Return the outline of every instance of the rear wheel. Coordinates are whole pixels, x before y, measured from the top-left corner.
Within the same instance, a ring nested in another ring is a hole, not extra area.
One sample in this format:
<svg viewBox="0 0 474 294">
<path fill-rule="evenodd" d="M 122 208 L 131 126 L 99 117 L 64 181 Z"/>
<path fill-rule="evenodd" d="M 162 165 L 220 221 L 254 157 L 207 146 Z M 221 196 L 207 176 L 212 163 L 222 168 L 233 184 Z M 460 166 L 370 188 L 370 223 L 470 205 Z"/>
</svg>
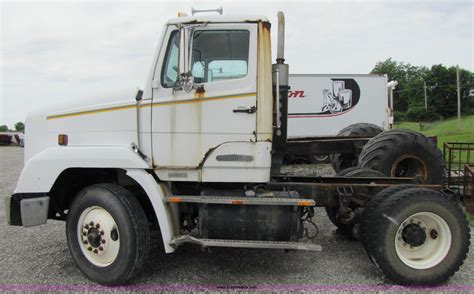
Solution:
<svg viewBox="0 0 474 294">
<path fill-rule="evenodd" d="M 382 190 L 369 200 L 364 207 L 364 209 L 360 219 L 360 228 L 359 232 L 361 241 L 368 254 L 370 255 L 367 248 L 367 235 L 369 230 L 371 230 L 371 226 L 374 224 L 373 215 L 375 211 L 385 199 L 394 194 L 403 190 L 409 189 L 415 187 L 415 185 L 409 184 L 401 184 L 403 185 L 398 185 L 386 188 L 387 189 Z"/>
<path fill-rule="evenodd" d="M 358 239 L 358 229 L 354 230 L 354 226 L 357 223 L 351 223 L 347 224 L 340 221 L 338 215 L 339 207 L 326 207 L 325 209 L 329 219 L 340 231 L 344 235 Z M 384 177 L 384 174 L 377 171 L 366 168 L 356 167 L 352 167 L 343 170 L 339 172 L 336 176 L 341 177 Z"/>
<path fill-rule="evenodd" d="M 122 284 L 139 272 L 147 258 L 150 245 L 150 234 L 147 219 L 144 212 L 139 203 L 129 191 L 122 187 L 111 184 L 98 184 L 86 188 L 79 192 L 71 206 L 67 218 L 66 231 L 69 248 L 72 256 L 78 267 L 89 279 L 102 284 Z"/>
<path fill-rule="evenodd" d="M 383 132 L 382 128 L 376 125 L 368 123 L 357 123 L 348 126 L 344 128 L 338 133 L 337 137 L 346 137 L 350 136 L 359 137 L 373 137 Z M 358 159 L 361 149 L 356 149 L 353 153 L 349 154 L 334 154 L 330 156 L 331 162 L 333 167 L 336 172 L 339 172 L 343 170 L 358 165 Z"/>
<path fill-rule="evenodd" d="M 448 199 L 441 192 L 420 188 L 413 188 L 400 191 L 388 197 L 376 210 L 373 218 L 374 222 L 368 232 L 367 245 L 372 258 L 387 278 L 399 284 L 437 284 L 445 281 L 459 269 L 467 255 L 469 249 L 470 239 L 469 226 L 463 212 L 456 203 Z"/>
</svg>

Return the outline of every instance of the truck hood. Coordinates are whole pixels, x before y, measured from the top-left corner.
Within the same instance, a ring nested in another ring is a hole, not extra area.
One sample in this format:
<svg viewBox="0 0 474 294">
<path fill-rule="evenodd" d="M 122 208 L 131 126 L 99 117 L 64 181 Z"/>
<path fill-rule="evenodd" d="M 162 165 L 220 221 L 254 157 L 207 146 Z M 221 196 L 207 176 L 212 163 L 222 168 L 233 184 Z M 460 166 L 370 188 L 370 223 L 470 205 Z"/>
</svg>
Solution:
<svg viewBox="0 0 474 294">
<path fill-rule="evenodd" d="M 113 145 L 121 144 L 118 138 L 124 138 L 123 145 L 129 145 L 134 140 L 127 136 L 120 136 L 120 132 L 126 132 L 135 136 L 136 130 L 136 110 L 132 108 L 119 114 L 97 113 L 97 110 L 110 109 L 120 109 L 126 106 L 133 106 L 137 103 L 135 99 L 137 91 L 129 89 L 115 92 L 107 95 L 95 96 L 64 102 L 56 105 L 39 109 L 28 114 L 25 123 L 25 163 L 36 154 L 50 147 L 57 146 L 57 138 L 58 134 L 68 134 L 70 145 Z M 106 135 L 112 133 L 117 134 L 116 138 L 111 138 Z"/>
</svg>

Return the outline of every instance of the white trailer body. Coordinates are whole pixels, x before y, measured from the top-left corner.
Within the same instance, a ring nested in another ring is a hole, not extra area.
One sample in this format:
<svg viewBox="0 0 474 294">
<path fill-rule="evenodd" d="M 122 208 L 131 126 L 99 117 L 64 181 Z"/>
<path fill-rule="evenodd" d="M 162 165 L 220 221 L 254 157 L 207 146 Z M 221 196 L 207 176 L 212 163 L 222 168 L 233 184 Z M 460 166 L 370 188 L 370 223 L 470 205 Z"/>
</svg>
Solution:
<svg viewBox="0 0 474 294">
<path fill-rule="evenodd" d="M 289 93 L 288 132 L 288 137 L 321 137 L 336 136 L 341 129 L 355 123 L 372 123 L 385 129 L 389 129 L 389 118 L 390 114 L 388 100 L 387 75 L 378 75 L 354 74 L 348 75 L 332 74 L 289 74 L 290 89 Z"/>
</svg>

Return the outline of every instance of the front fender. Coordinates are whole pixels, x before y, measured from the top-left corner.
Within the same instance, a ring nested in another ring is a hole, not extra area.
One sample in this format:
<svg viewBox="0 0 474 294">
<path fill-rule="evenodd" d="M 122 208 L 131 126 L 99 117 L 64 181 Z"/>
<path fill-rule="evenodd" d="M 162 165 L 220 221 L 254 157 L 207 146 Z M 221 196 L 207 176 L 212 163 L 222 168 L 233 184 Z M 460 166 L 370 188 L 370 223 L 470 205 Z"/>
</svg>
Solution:
<svg viewBox="0 0 474 294">
<path fill-rule="evenodd" d="M 179 226 L 179 218 L 178 207 L 174 204 L 167 204 L 164 197 L 172 193 L 164 182 L 158 183 L 151 174 L 139 169 L 127 169 L 127 175 L 134 179 L 144 190 L 148 197 L 154 209 L 156 217 L 157 217 L 161 233 L 164 247 L 166 253 L 171 253 L 175 251 L 175 248 L 170 245 L 172 238 L 178 236 L 180 231 Z"/>
<path fill-rule="evenodd" d="M 131 149 L 124 146 L 90 146 L 86 147 L 55 147 L 49 148 L 37 154 L 29 160 L 24 167 L 21 174 L 14 193 L 46 193 L 50 191 L 56 180 L 63 171 L 69 168 L 110 168 L 133 169 L 147 169 L 151 168 L 149 164 Z"/>
</svg>

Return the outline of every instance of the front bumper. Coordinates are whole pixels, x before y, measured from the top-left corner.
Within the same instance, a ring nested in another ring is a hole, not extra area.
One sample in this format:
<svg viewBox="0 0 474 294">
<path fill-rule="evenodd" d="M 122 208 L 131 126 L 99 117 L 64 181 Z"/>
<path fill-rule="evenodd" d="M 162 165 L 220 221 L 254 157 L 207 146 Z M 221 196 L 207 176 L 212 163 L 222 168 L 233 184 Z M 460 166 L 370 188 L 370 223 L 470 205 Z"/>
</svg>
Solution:
<svg viewBox="0 0 474 294">
<path fill-rule="evenodd" d="M 8 225 L 29 227 L 43 224 L 47 222 L 49 207 L 49 196 L 45 193 L 17 193 L 5 198 L 5 209 Z"/>
</svg>

